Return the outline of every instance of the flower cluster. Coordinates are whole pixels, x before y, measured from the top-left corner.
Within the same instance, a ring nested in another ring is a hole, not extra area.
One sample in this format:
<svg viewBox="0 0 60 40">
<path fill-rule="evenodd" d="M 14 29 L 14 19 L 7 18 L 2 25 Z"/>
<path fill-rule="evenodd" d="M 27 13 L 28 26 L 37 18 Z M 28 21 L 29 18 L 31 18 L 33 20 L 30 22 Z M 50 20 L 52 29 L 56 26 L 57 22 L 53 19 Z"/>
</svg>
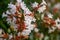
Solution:
<svg viewBox="0 0 60 40">
<path fill-rule="evenodd" d="M 28 36 L 34 28 L 36 33 L 37 31 L 38 33 L 38 29 L 36 27 L 36 20 L 34 16 L 34 12 L 32 12 L 29 10 L 24 2 L 25 1 L 19 0 L 17 0 L 17 3 L 15 5 L 11 3 L 9 5 L 8 3 L 8 8 L 11 8 L 8 10 L 4 13 L 3 13 L 2 17 L 7 17 L 6 21 L 8 21 L 6 22 L 10 25 L 10 29 L 12 29 L 14 31 L 18 32 L 17 35 L 21 37 L 22 36 Z M 40 5 L 40 6 L 37 5 L 39 4 L 35 2 L 32 6 L 34 8 L 35 7 L 40 7 L 36 10 L 40 12 L 39 13 L 43 12 L 46 8 L 46 2 L 43 0 L 41 4 Z M 20 11 L 19 13 L 20 9 L 21 9 L 25 12 L 24 13 L 23 15 Z M 9 35 L 11 40 L 12 37 L 12 34 Z M 24 18 L 21 17 L 24 16 Z M 36 6 L 35 5 L 36 3 Z M 42 5 L 44 6 L 41 6 Z"/>
<path fill-rule="evenodd" d="M 17 0 L 17 1 L 21 7 L 24 11 L 25 14 L 30 14 L 31 12 L 26 6 L 26 4 L 21 0 Z"/>
<path fill-rule="evenodd" d="M 30 23 L 37 21 L 36 20 L 33 16 L 32 18 L 33 13 L 26 7 L 26 3 L 25 5 L 24 2 L 21 0 L 17 0 L 17 1 L 21 7 L 24 11 L 24 17 L 25 21 L 24 22 L 26 26 L 26 28 L 27 29 L 23 30 L 22 34 L 24 35 L 28 35 L 32 32 L 30 31 L 33 30 L 35 26 L 36 25 Z M 20 2 L 19 3 L 19 1 L 20 1 Z"/>
<path fill-rule="evenodd" d="M 33 3 L 32 6 L 34 9 L 40 13 L 44 11 L 45 9 L 46 11 L 46 5 L 47 5 L 45 1 L 43 0 L 42 1 L 42 2 L 43 3 L 39 4 L 36 2 Z"/>
</svg>

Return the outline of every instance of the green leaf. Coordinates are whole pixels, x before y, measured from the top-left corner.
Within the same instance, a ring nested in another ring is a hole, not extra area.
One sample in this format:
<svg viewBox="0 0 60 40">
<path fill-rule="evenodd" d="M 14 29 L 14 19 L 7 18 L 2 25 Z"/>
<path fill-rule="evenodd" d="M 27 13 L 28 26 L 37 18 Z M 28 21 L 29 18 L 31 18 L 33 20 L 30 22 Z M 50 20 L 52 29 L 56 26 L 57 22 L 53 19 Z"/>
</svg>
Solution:
<svg viewBox="0 0 60 40">
<path fill-rule="evenodd" d="M 0 0 L 0 14 L 5 11 L 7 10 L 8 3 L 10 3 L 10 0 Z"/>
<path fill-rule="evenodd" d="M 8 31 L 6 27 L 2 21 L 0 19 L 0 28 L 2 28 L 6 33 Z"/>
</svg>

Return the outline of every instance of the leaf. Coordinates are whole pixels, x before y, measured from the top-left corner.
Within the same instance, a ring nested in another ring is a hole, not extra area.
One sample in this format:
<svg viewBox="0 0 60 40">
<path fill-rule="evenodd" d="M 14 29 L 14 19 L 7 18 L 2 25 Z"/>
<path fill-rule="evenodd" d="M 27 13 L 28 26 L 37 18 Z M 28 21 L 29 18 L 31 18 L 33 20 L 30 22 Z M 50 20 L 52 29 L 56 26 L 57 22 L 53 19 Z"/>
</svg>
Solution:
<svg viewBox="0 0 60 40">
<path fill-rule="evenodd" d="M 5 11 L 7 10 L 8 3 L 10 3 L 10 0 L 7 0 L 3 1 L 5 0 L 0 0 L 0 14 Z"/>
<path fill-rule="evenodd" d="M 7 31 L 7 29 L 5 25 L 4 25 L 2 21 L 0 21 L 0 28 L 2 28 L 6 33 Z"/>
</svg>

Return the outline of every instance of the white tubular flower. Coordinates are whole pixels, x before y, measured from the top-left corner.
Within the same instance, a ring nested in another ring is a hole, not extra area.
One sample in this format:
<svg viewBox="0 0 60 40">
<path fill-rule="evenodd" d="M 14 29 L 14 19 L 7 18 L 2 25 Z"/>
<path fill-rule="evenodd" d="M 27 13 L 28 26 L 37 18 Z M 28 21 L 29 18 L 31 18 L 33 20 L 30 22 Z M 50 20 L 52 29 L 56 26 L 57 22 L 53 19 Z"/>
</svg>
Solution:
<svg viewBox="0 0 60 40">
<path fill-rule="evenodd" d="M 26 4 L 25 6 L 24 2 L 23 2 L 20 4 L 22 9 L 25 10 L 26 8 Z"/>
<path fill-rule="evenodd" d="M 53 15 L 51 13 L 47 12 L 47 15 L 49 18 L 53 18 Z"/>
<path fill-rule="evenodd" d="M 32 5 L 33 8 L 38 7 L 38 3 L 36 2 L 35 1 Z"/>
<path fill-rule="evenodd" d="M 47 5 L 45 1 L 43 0 L 41 1 L 43 2 L 39 5 L 44 5 L 40 7 L 39 7 L 37 11 L 40 13 L 46 10 L 46 5 Z"/>
<path fill-rule="evenodd" d="M 13 36 L 11 33 L 9 36 L 9 38 L 10 40 Z"/>
<path fill-rule="evenodd" d="M 10 24 L 12 19 L 11 18 L 7 18 L 6 20 L 8 24 Z"/>
<path fill-rule="evenodd" d="M 22 35 L 24 36 L 29 35 L 31 31 L 29 30 L 23 30 Z"/>
<path fill-rule="evenodd" d="M 13 16 L 13 21 L 16 22 L 16 18 L 14 17 Z"/>
<path fill-rule="evenodd" d="M 31 24 L 31 20 L 32 21 L 30 16 L 25 16 L 25 21 L 27 24 Z"/>
<path fill-rule="evenodd" d="M 13 14 L 15 14 L 16 10 L 17 9 L 12 9 L 9 11 Z"/>
<path fill-rule="evenodd" d="M 13 15 L 16 11 L 16 6 L 14 4 L 10 3 L 9 5 L 8 3 L 8 8 L 11 8 L 10 11 Z"/>
<path fill-rule="evenodd" d="M 28 9 L 25 13 L 26 14 L 30 14 L 31 13 Z"/>
<path fill-rule="evenodd" d="M 46 0 L 42 0 L 42 3 L 39 5 L 46 5 L 48 4 L 44 1 Z"/>
<path fill-rule="evenodd" d="M 49 28 L 49 29 L 48 33 L 52 33 L 53 31 L 53 30 Z"/>
<path fill-rule="evenodd" d="M 7 13 L 6 15 L 3 11 L 2 18 L 4 17 L 7 17 Z"/>
<path fill-rule="evenodd" d="M 46 9 L 46 5 L 47 5 L 45 1 L 43 0 L 41 1 L 43 2 L 39 5 L 44 5 L 41 7 L 39 7 L 37 11 L 40 13 L 44 11 Z M 32 5 L 33 8 L 38 7 L 38 3 L 36 2 L 35 1 Z"/>
<path fill-rule="evenodd" d="M 39 10 L 36 10 L 40 13 L 43 12 L 46 8 L 46 6 L 44 5 L 41 7 L 37 9 Z"/>
<path fill-rule="evenodd" d="M 40 30 L 36 28 L 35 27 L 34 31 L 37 32 Z"/>
<path fill-rule="evenodd" d="M 52 28 L 54 32 L 56 29 L 57 28 L 53 26 Z"/>
<path fill-rule="evenodd" d="M 6 12 L 6 14 L 11 14 L 8 9 Z"/>
<path fill-rule="evenodd" d="M 60 29 L 60 19 L 58 18 L 55 20 L 57 28 Z"/>
<path fill-rule="evenodd" d="M 20 4 L 22 9 L 23 9 L 25 14 L 30 14 L 31 12 L 26 6 L 24 3 L 25 2 L 21 2 Z"/>
<path fill-rule="evenodd" d="M 29 27 L 25 27 L 29 30 L 33 30 L 34 28 L 34 26 L 30 25 L 27 26 Z"/>
<path fill-rule="evenodd" d="M 51 18 L 54 16 L 50 14 L 49 13 L 48 17 Z"/>
<path fill-rule="evenodd" d="M 16 6 L 14 4 L 10 3 L 9 5 L 8 3 L 8 8 L 16 8 Z"/>
<path fill-rule="evenodd" d="M 49 29 L 48 33 L 51 33 L 55 31 L 56 29 L 57 28 L 53 26 L 50 28 Z M 51 28 L 52 28 L 52 29 L 51 30 Z"/>
</svg>

